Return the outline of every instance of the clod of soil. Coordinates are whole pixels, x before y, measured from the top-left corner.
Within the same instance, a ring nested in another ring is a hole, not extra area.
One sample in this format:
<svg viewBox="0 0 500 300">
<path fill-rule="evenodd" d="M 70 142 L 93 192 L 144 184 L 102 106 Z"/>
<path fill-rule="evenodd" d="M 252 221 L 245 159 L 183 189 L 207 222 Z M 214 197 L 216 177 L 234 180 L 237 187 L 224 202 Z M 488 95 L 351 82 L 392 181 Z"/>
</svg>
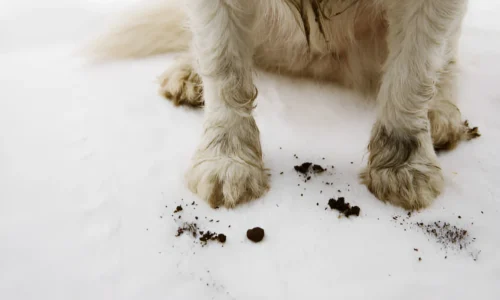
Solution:
<svg viewBox="0 0 500 300">
<path fill-rule="evenodd" d="M 352 207 L 346 211 L 344 213 L 345 216 L 348 217 L 352 215 L 355 216 L 359 216 L 360 212 L 360 208 L 358 206 L 354 206 Z"/>
<path fill-rule="evenodd" d="M 178 206 L 177 206 L 174 212 L 175 213 L 177 213 L 183 210 L 182 206 L 180 205 Z"/>
<path fill-rule="evenodd" d="M 360 212 L 360 207 L 356 206 L 351 207 L 350 204 L 345 202 L 345 198 L 343 197 L 339 197 L 338 200 L 334 199 L 333 198 L 329 200 L 328 205 L 329 205 L 331 209 L 335 209 L 343 214 L 347 217 L 352 216 L 352 215 L 359 216 Z"/>
<path fill-rule="evenodd" d="M 301 165 L 294 166 L 294 169 L 298 172 L 305 175 L 309 170 L 310 166 L 311 168 L 312 163 L 308 162 L 306 162 Z"/>
<path fill-rule="evenodd" d="M 201 231 L 200 234 L 202 235 L 199 239 L 204 245 L 210 241 L 218 241 L 221 243 L 225 243 L 226 241 L 226 236 L 223 234 L 216 234 L 218 233 L 208 231 L 206 232 Z"/>
<path fill-rule="evenodd" d="M 223 234 L 219 234 L 217 237 L 218 241 L 221 243 L 225 243 L 226 241 L 226 236 Z"/>
<path fill-rule="evenodd" d="M 259 227 L 255 227 L 255 228 L 247 230 L 247 238 L 256 243 L 262 241 L 263 237 L 264 239 L 264 234 L 265 234 L 263 229 Z"/>
<path fill-rule="evenodd" d="M 325 171 L 326 171 L 326 169 L 319 165 L 315 164 L 316 165 L 313 165 L 312 169 L 314 173 L 321 173 Z"/>
<path fill-rule="evenodd" d="M 333 198 L 329 200 L 328 204 L 332 210 L 333 209 L 338 210 L 338 211 L 343 212 L 349 209 L 350 207 L 349 203 L 345 203 L 345 198 L 343 197 L 339 197 L 338 200 L 333 199 Z"/>
</svg>

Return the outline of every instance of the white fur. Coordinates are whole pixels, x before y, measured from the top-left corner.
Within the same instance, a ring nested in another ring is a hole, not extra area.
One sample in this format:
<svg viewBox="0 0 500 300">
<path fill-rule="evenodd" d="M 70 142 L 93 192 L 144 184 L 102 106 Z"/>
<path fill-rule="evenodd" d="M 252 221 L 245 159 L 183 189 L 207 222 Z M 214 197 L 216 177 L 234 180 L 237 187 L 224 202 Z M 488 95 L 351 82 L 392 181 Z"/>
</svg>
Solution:
<svg viewBox="0 0 500 300">
<path fill-rule="evenodd" d="M 139 18 L 130 20 L 103 44 L 101 56 L 110 57 L 143 56 L 190 46 L 190 52 L 177 66 L 162 76 L 161 92 L 168 95 L 184 95 L 183 103 L 197 106 L 204 101 L 206 108 L 205 131 L 187 176 L 189 188 L 214 206 L 221 204 L 231 207 L 240 202 L 259 197 L 268 189 L 267 174 L 263 165 L 258 129 L 252 116 L 253 101 L 257 95 L 253 82 L 253 65 L 272 71 L 294 75 L 330 80 L 364 92 L 377 93 L 378 115 L 370 143 L 370 157 L 368 165 L 361 175 L 363 181 L 378 198 L 410 209 L 427 207 L 442 190 L 443 178 L 433 147 L 438 144 L 451 145 L 462 139 L 475 136 L 461 120 L 459 112 L 454 105 L 453 92 L 455 81 L 456 54 L 461 22 L 466 9 L 467 0 L 350 0 L 322 0 L 323 12 L 326 16 L 321 23 L 314 21 L 314 0 L 189 0 L 183 11 L 177 6 L 167 5 L 160 10 L 147 14 L 148 26 L 136 26 Z M 142 30 L 157 33 L 160 28 L 162 34 L 152 34 L 154 41 L 145 39 Z M 306 37 L 304 17 L 310 26 L 309 43 Z M 203 97 L 194 87 L 203 81 Z M 190 31 L 181 31 L 186 20 Z M 130 48 L 124 47 L 132 42 L 136 45 Z M 195 58 L 190 63 L 190 54 Z"/>
<path fill-rule="evenodd" d="M 84 54 L 97 61 L 101 60 L 137 58 L 170 52 L 187 51 L 192 36 L 186 26 L 186 18 L 179 1 L 162 1 L 150 6 L 144 7 L 138 7 L 120 16 L 117 22 L 111 26 L 105 34 L 97 38 L 87 45 L 83 50 Z M 125 23 L 120 20 L 127 20 Z"/>
</svg>

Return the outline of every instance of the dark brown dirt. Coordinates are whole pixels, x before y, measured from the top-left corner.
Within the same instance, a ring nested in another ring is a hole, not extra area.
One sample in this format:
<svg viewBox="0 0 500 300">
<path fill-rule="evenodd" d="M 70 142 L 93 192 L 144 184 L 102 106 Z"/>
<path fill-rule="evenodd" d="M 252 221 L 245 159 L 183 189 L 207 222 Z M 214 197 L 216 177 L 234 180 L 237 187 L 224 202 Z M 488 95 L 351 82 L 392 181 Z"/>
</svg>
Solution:
<svg viewBox="0 0 500 300">
<path fill-rule="evenodd" d="M 416 223 L 418 227 L 422 229 L 426 233 L 437 240 L 437 242 L 445 248 L 456 246 L 461 250 L 471 243 L 468 232 L 467 230 L 459 228 L 446 222 L 437 221 L 433 223 L 428 224 L 420 223 Z"/>
<path fill-rule="evenodd" d="M 221 243 L 225 243 L 226 241 L 226 236 L 223 234 L 218 234 L 214 232 L 207 231 L 207 232 L 200 231 L 201 236 L 202 235 L 199 239 L 201 243 L 205 245 L 210 241 L 217 241 Z"/>
<path fill-rule="evenodd" d="M 338 200 L 334 199 L 333 198 L 329 200 L 328 204 L 332 210 L 333 209 L 338 210 L 338 211 L 343 212 L 349 209 L 350 207 L 351 206 L 347 203 L 345 203 L 345 198 L 343 197 L 339 197 Z"/>
<path fill-rule="evenodd" d="M 347 217 L 352 216 L 359 216 L 360 212 L 360 207 L 356 206 L 351 207 L 350 204 L 345 202 L 345 198 L 343 197 L 339 197 L 338 200 L 334 199 L 333 198 L 329 200 L 328 204 L 332 210 L 333 209 L 334 209 L 340 212 Z"/>
<path fill-rule="evenodd" d="M 464 250 L 477 239 L 471 238 L 468 231 L 464 229 L 458 227 L 446 222 L 437 221 L 437 222 L 427 224 L 421 223 L 416 223 L 417 227 L 419 227 L 425 233 L 435 239 L 437 243 L 441 245 L 445 249 L 449 249 Z M 473 259 L 476 260 L 477 256 Z"/>
<path fill-rule="evenodd" d="M 255 227 L 255 228 L 247 230 L 247 238 L 256 243 L 262 241 L 262 238 L 263 240 L 265 234 L 263 229 L 259 227 Z"/>
<path fill-rule="evenodd" d="M 223 234 L 218 234 L 217 238 L 220 243 L 225 243 L 226 241 L 226 236 Z"/>
<path fill-rule="evenodd" d="M 322 173 L 326 171 L 326 169 L 319 165 L 315 164 L 316 165 L 313 165 L 312 169 L 314 173 Z"/>
<path fill-rule="evenodd" d="M 321 165 L 310 163 L 312 162 L 306 162 L 302 164 L 294 166 L 295 171 L 296 171 L 302 175 L 303 175 L 306 180 L 306 181 L 311 180 L 311 176 L 309 175 L 316 174 L 320 174 L 326 171 L 327 169 L 322 167 Z"/>
<path fill-rule="evenodd" d="M 347 217 L 352 216 L 357 216 L 359 217 L 360 212 L 360 208 L 358 206 L 354 206 L 352 207 L 345 212 L 344 211 L 344 215 Z"/>
<path fill-rule="evenodd" d="M 294 166 L 294 169 L 298 172 L 305 175 L 308 173 L 310 166 L 311 168 L 312 163 L 308 162 L 306 162 L 301 165 Z"/>
<path fill-rule="evenodd" d="M 191 223 L 185 222 L 182 227 L 179 227 L 177 232 L 176 237 L 177 237 L 181 236 L 184 232 L 188 232 L 192 234 L 193 237 L 196 237 L 197 235 L 198 228 L 196 223 Z"/>
<path fill-rule="evenodd" d="M 182 206 L 180 205 L 178 206 L 177 206 L 174 212 L 175 213 L 177 213 L 183 210 Z"/>
</svg>

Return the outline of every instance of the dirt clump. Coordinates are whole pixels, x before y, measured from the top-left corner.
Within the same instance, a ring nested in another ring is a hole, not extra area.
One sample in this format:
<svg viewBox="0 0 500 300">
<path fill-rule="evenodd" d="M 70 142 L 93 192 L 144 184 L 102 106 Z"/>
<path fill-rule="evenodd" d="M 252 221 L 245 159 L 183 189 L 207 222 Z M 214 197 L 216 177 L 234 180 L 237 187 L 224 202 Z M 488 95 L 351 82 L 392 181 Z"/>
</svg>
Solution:
<svg viewBox="0 0 500 300">
<path fill-rule="evenodd" d="M 247 238 L 256 243 L 262 241 L 262 238 L 263 240 L 265 234 L 263 229 L 259 227 L 255 227 L 255 228 L 247 230 Z"/>
<path fill-rule="evenodd" d="M 301 165 L 298 165 L 294 166 L 294 169 L 298 172 L 304 175 L 306 175 L 309 171 L 309 169 L 312 165 L 312 163 L 308 162 L 306 162 Z"/>
<path fill-rule="evenodd" d="M 217 241 L 221 243 L 225 243 L 227 238 L 226 237 L 224 234 L 220 234 L 213 232 L 208 231 L 206 232 L 200 231 L 201 236 L 199 239 L 201 243 L 205 245 L 210 241 Z"/>
<path fill-rule="evenodd" d="M 314 173 L 322 173 L 326 171 L 326 169 L 319 165 L 315 164 L 316 165 L 313 165 L 312 169 Z"/>
<path fill-rule="evenodd" d="M 331 209 L 334 209 L 338 211 L 342 214 L 347 217 L 352 216 L 359 216 L 360 212 L 360 207 L 356 206 L 351 207 L 350 204 L 345 202 L 345 198 L 344 197 L 339 197 L 338 199 L 334 199 L 334 198 L 330 199 L 328 203 Z"/>
</svg>

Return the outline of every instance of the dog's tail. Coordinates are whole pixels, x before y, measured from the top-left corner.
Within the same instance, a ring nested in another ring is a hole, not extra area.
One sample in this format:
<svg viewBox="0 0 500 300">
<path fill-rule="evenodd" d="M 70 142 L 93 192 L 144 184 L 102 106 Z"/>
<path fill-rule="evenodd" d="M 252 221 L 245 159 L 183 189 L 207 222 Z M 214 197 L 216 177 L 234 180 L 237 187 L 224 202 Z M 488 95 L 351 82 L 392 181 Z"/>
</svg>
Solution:
<svg viewBox="0 0 500 300">
<path fill-rule="evenodd" d="M 83 50 L 83 55 L 94 60 L 104 60 L 138 58 L 167 53 L 187 50 L 191 40 L 191 34 L 187 27 L 187 18 L 180 1 L 163 0 L 162 3 L 139 9 L 121 16 L 120 21 L 109 29 L 108 32 L 91 41 Z"/>
</svg>

